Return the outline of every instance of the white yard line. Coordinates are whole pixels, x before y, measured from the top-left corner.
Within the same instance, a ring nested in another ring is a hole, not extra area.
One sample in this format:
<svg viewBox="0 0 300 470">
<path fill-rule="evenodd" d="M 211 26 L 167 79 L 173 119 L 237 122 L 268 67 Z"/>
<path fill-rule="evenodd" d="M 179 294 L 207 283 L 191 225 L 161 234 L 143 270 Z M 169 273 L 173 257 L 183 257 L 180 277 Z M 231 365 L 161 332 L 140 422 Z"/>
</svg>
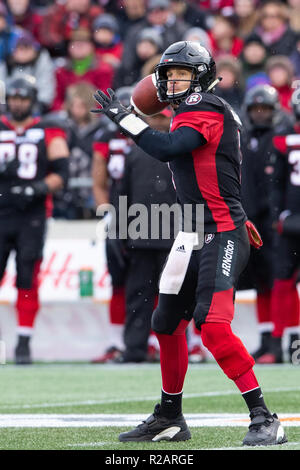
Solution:
<svg viewBox="0 0 300 470">
<path fill-rule="evenodd" d="M 0 428 L 61 428 L 122 427 L 134 427 L 149 416 L 145 414 L 0 414 Z M 191 428 L 196 427 L 248 427 L 249 423 L 249 418 L 247 414 L 219 413 L 201 413 L 197 414 L 185 414 L 186 421 Z M 289 413 L 281 414 L 279 417 L 285 427 L 300 427 L 300 414 Z"/>
<path fill-rule="evenodd" d="M 159 399 L 158 395 L 153 396 L 135 397 L 121 398 L 110 398 L 99 400 L 88 400 L 73 402 L 65 402 L 43 403 L 13 405 L 0 403 L 0 409 L 8 410 L 12 409 L 25 409 L 67 407 L 103 405 L 117 403 L 128 403 L 148 401 L 154 401 Z M 212 391 L 197 393 L 187 393 L 183 395 L 184 399 L 194 398 L 209 397 L 215 396 L 216 397 L 239 394 L 239 390 L 226 390 L 222 391 Z M 281 388 L 264 389 L 264 393 L 274 393 L 289 392 L 300 391 L 300 387 L 279 387 Z"/>
</svg>

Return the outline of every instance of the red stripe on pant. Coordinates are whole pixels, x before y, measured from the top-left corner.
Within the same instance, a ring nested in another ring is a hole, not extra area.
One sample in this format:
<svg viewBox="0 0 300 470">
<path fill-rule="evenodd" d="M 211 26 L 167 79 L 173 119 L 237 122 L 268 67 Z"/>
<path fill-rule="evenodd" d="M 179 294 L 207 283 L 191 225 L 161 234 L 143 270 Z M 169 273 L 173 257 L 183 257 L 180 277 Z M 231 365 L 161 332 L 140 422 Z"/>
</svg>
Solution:
<svg viewBox="0 0 300 470">
<path fill-rule="evenodd" d="M 16 304 L 17 318 L 19 327 L 25 327 L 32 328 L 34 324 L 35 319 L 40 306 L 39 302 L 38 287 L 38 277 L 42 260 L 38 260 L 35 264 L 33 272 L 32 285 L 30 289 L 26 289 L 18 288 L 18 292 Z"/>
<path fill-rule="evenodd" d="M 206 317 L 205 322 L 221 322 L 221 323 L 225 322 L 230 324 L 233 318 L 234 314 L 234 303 L 233 292 L 234 294 L 233 288 L 223 291 L 215 292 L 213 295 L 209 311 Z"/>
<path fill-rule="evenodd" d="M 125 321 L 126 313 L 125 290 L 125 287 L 113 287 L 112 297 L 110 302 L 109 309 L 110 323 L 113 324 L 124 325 Z"/>
</svg>

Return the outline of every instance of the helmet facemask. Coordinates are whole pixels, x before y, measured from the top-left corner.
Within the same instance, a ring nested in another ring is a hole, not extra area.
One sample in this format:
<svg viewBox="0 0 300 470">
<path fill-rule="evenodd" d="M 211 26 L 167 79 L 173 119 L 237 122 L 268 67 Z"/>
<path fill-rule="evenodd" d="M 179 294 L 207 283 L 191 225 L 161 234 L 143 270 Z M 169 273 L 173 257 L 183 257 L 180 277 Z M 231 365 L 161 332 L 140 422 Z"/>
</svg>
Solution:
<svg viewBox="0 0 300 470">
<path fill-rule="evenodd" d="M 168 102 L 174 104 L 179 104 L 191 94 L 191 93 L 196 92 L 206 91 L 201 83 L 201 78 L 207 74 L 207 68 L 206 64 L 194 65 L 189 66 L 185 64 L 177 63 L 172 62 L 168 64 L 158 64 L 155 69 L 155 73 L 159 100 L 163 102 Z M 170 68 L 174 68 L 177 67 L 183 69 L 187 69 L 191 71 L 191 80 L 181 79 L 168 79 L 167 74 L 167 70 Z M 168 90 L 168 81 L 185 82 L 190 82 L 186 89 L 182 91 L 174 93 L 170 93 Z M 208 82 L 207 88 L 209 84 Z"/>
</svg>

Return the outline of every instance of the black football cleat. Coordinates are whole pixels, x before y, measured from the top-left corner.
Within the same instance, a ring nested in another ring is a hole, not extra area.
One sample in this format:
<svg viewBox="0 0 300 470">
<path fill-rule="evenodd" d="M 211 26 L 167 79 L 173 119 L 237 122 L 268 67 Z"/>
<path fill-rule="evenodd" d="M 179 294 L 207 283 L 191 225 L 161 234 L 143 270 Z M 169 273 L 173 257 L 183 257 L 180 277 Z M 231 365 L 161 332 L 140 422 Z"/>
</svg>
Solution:
<svg viewBox="0 0 300 470">
<path fill-rule="evenodd" d="M 15 363 L 18 365 L 27 365 L 32 364 L 32 362 L 29 343 L 30 341 L 30 337 L 28 336 L 21 336 L 21 334 L 18 338 L 18 342 L 16 347 L 15 350 Z"/>
<path fill-rule="evenodd" d="M 254 360 L 256 361 L 262 356 L 269 352 L 270 348 L 271 334 L 271 332 L 264 332 L 262 333 L 261 334 L 261 343 L 259 347 L 255 352 L 251 354 Z"/>
<path fill-rule="evenodd" d="M 169 419 L 160 415 L 160 405 L 157 404 L 154 409 L 154 413 L 134 429 L 128 432 L 121 433 L 118 439 L 122 442 L 136 442 L 149 441 L 156 442 L 164 440 L 167 441 L 184 441 L 190 439 L 191 435 L 189 429 L 183 416 L 181 415 L 173 419 Z"/>
<path fill-rule="evenodd" d="M 263 446 L 283 444 L 283 443 L 287 442 L 287 438 L 285 434 L 284 430 L 276 414 L 271 415 L 267 410 L 262 407 L 256 407 L 251 411 L 250 416 L 251 421 L 248 432 L 245 437 L 243 441 L 243 445 L 248 446 Z"/>
</svg>

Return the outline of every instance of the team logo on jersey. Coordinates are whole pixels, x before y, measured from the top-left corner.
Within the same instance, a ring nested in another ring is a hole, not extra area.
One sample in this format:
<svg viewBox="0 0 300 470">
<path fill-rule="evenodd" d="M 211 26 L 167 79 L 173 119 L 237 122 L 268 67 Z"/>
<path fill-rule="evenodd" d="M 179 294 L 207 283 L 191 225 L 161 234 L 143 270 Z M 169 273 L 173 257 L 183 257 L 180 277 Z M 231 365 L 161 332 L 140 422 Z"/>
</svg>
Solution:
<svg viewBox="0 0 300 470">
<path fill-rule="evenodd" d="M 194 105 L 199 103 L 202 99 L 202 95 L 201 95 L 198 93 L 192 93 L 186 100 L 186 104 L 189 105 Z"/>
<path fill-rule="evenodd" d="M 210 243 L 213 239 L 215 235 L 212 233 L 208 234 L 206 234 L 205 237 L 205 242 L 206 244 Z"/>
</svg>

